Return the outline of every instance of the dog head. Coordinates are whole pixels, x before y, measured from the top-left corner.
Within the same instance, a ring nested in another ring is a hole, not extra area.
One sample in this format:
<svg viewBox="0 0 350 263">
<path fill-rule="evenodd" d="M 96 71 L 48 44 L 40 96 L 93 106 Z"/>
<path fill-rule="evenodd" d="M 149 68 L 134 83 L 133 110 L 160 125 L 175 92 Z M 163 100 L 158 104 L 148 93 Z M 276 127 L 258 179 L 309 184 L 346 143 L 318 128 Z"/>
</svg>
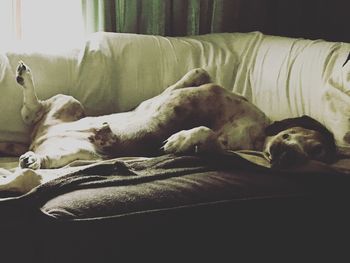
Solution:
<svg viewBox="0 0 350 263">
<path fill-rule="evenodd" d="M 325 127 L 320 123 L 312 118 L 307 116 L 303 116 L 296 118 L 291 118 L 280 121 L 276 121 L 266 128 L 265 132 L 267 136 L 264 147 L 264 151 L 270 160 L 272 167 L 284 168 L 303 163 L 310 159 L 328 163 L 332 162 L 336 158 L 337 150 L 333 134 Z"/>
</svg>

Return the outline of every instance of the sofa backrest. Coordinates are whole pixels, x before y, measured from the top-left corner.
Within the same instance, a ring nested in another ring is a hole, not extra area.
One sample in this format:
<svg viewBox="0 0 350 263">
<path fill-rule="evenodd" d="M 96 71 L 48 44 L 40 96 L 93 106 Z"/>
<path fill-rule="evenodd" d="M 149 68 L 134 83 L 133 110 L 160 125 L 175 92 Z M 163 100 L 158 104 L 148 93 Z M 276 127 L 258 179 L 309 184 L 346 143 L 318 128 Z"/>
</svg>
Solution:
<svg viewBox="0 0 350 263">
<path fill-rule="evenodd" d="M 259 46 L 253 65 L 249 73 L 251 92 L 250 97 L 252 101 L 274 120 L 278 120 L 288 117 L 296 117 L 306 114 L 318 120 L 333 132 L 339 144 L 350 144 L 350 62 L 345 64 L 350 52 L 350 44 L 338 42 L 328 42 L 321 40 L 310 40 L 270 36 L 265 35 Z M 348 139 L 344 140 L 347 135 Z"/>
<path fill-rule="evenodd" d="M 0 141 L 27 142 L 29 137 L 29 129 L 23 122 L 20 113 L 23 99 L 21 87 L 15 82 L 16 70 L 19 61 L 23 60 L 33 71 L 34 79 L 40 99 L 45 99 L 58 93 L 70 93 L 71 88 L 75 85 L 75 77 L 72 73 L 75 69 L 77 50 L 71 50 L 67 52 L 53 53 L 55 52 L 44 52 L 32 50 L 13 50 L 0 53 Z"/>
<path fill-rule="evenodd" d="M 28 129 L 21 120 L 20 111 L 22 100 L 21 88 L 15 83 L 15 70 L 19 60 L 22 60 L 31 67 L 37 89 L 38 97 L 43 100 L 57 93 L 62 93 L 74 96 L 83 103 L 89 116 L 130 110 L 142 101 L 158 94 L 176 81 L 189 70 L 196 67 L 203 67 L 210 73 L 214 81 L 230 90 L 244 95 L 273 119 L 279 119 L 307 114 L 327 124 L 322 111 L 322 95 L 329 86 L 331 77 L 338 80 L 336 90 L 344 95 L 349 89 L 348 83 L 338 84 L 340 71 L 344 75 L 342 65 L 350 49 L 348 44 L 267 36 L 257 32 L 250 33 L 226 33 L 187 37 L 170 37 L 109 33 L 94 33 L 81 48 L 63 52 L 47 53 L 40 51 L 8 51 L 0 55 L 0 88 L 1 92 L 0 103 L 0 141 L 28 141 Z M 344 129 L 349 131 L 349 121 Z"/>
</svg>

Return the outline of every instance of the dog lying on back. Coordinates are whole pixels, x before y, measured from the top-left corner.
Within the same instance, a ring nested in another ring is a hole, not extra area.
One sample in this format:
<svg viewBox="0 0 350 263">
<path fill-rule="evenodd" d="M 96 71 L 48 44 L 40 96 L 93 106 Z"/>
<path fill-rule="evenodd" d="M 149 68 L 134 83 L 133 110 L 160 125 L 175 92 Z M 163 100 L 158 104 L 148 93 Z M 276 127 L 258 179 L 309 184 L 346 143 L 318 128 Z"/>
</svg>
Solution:
<svg viewBox="0 0 350 263">
<path fill-rule="evenodd" d="M 19 164 L 21 168 L 37 169 L 42 168 L 56 168 L 64 166 L 75 160 L 95 160 L 125 156 L 155 156 L 163 153 L 184 154 L 211 152 L 221 152 L 229 150 L 249 150 L 264 151 L 274 167 L 287 167 L 311 159 L 330 163 L 336 154 L 336 148 L 333 136 L 322 124 L 307 116 L 271 123 L 270 119 L 260 110 L 241 96 L 233 93 L 211 82 L 208 73 L 202 69 L 193 69 L 173 85 L 164 90 L 161 94 L 142 103 L 133 111 L 96 117 L 86 117 L 81 103 L 71 96 L 57 95 L 41 102 L 37 97 L 31 71 L 22 61 L 18 66 L 16 80 L 22 86 L 24 98 L 21 112 L 24 122 L 32 127 L 30 150 L 19 157 Z"/>
</svg>

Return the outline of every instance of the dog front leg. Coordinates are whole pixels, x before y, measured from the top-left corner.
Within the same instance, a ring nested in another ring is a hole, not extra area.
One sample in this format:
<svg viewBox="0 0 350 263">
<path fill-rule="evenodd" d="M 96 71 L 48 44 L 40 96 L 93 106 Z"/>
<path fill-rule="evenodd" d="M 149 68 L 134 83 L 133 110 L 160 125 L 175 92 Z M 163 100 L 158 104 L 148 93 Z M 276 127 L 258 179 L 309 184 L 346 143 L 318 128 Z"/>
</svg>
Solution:
<svg viewBox="0 0 350 263">
<path fill-rule="evenodd" d="M 43 103 L 38 100 L 35 90 L 35 88 L 31 72 L 28 66 L 21 62 L 20 62 L 17 68 L 16 75 L 16 79 L 17 83 L 23 87 L 23 105 L 21 110 L 21 114 L 24 122 L 29 125 L 33 124 L 42 117 L 43 113 Z"/>
<path fill-rule="evenodd" d="M 192 153 L 214 153 L 222 152 L 224 148 L 219 141 L 216 133 L 212 130 L 204 126 L 198 126 L 200 127 L 193 128 L 189 130 L 183 130 L 176 133 L 171 136 L 165 141 L 165 145 L 162 147 L 165 153 L 181 154 Z"/>
</svg>

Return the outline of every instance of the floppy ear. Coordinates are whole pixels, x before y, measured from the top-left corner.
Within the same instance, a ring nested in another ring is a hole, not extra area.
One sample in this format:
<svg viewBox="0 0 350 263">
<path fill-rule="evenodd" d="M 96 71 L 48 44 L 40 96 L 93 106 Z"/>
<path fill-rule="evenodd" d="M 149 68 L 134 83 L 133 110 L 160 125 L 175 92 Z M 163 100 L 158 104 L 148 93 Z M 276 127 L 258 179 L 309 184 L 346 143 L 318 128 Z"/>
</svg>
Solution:
<svg viewBox="0 0 350 263">
<path fill-rule="evenodd" d="M 304 115 L 303 116 L 294 118 L 289 118 L 279 121 L 274 122 L 265 129 L 265 131 L 266 135 L 271 136 L 275 135 L 284 130 L 289 128 L 296 127 L 301 127 L 307 129 L 314 130 L 318 131 L 323 134 L 325 133 L 329 135 L 330 134 L 333 138 L 333 136 L 330 131 L 321 124 L 321 123 L 314 119 L 308 116 Z"/>
<path fill-rule="evenodd" d="M 341 158 L 350 158 L 350 146 L 338 146 L 337 149 L 337 154 L 338 156 L 336 157 Z"/>
</svg>

